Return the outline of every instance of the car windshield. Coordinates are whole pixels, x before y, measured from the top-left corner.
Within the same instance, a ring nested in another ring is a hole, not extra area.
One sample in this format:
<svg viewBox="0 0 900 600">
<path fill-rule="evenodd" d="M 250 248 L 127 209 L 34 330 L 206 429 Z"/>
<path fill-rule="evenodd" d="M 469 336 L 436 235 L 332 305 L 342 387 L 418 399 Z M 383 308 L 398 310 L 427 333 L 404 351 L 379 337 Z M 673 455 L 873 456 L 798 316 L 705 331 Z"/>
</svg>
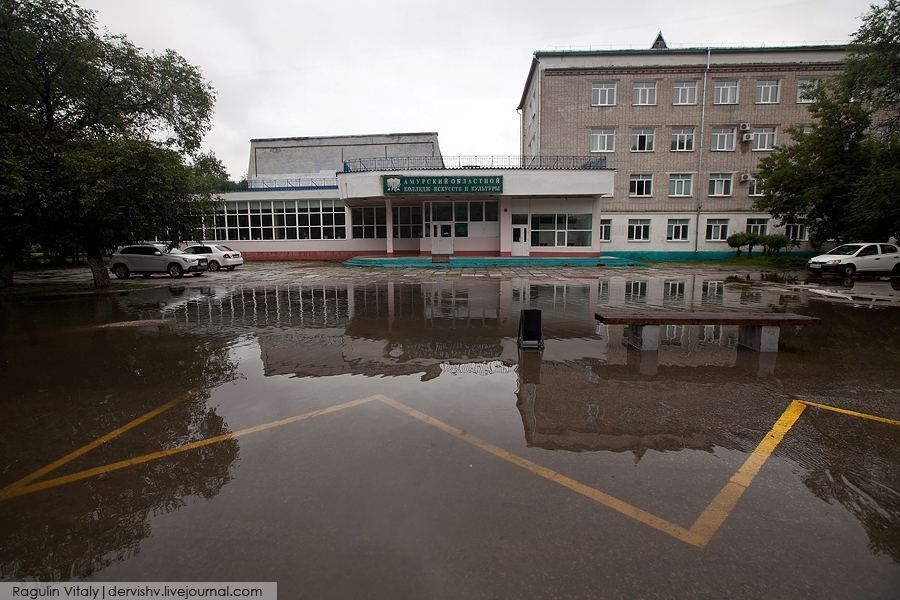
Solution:
<svg viewBox="0 0 900 600">
<path fill-rule="evenodd" d="M 233 251 L 230 247 L 222 245 L 219 245 L 215 247 L 222 251 Z"/>
<path fill-rule="evenodd" d="M 858 250 L 862 248 L 862 245 L 858 244 L 847 244 L 834 248 L 825 254 L 832 255 L 851 255 L 855 254 Z"/>
</svg>

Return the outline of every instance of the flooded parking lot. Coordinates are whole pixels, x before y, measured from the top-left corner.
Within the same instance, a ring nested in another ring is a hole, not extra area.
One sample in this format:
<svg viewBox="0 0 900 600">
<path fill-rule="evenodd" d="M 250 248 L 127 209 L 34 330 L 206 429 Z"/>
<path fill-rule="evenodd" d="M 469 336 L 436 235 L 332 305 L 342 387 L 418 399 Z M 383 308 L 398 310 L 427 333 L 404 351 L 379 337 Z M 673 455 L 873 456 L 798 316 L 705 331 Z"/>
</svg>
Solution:
<svg viewBox="0 0 900 600">
<path fill-rule="evenodd" d="M 311 270 L 253 278 L 234 273 L 168 282 L 120 294 L 0 304 L 2 400 L 0 490 L 0 579 L 277 581 L 282 597 L 465 598 L 896 597 L 900 581 L 900 313 L 860 296 L 894 294 L 890 281 L 857 282 L 857 298 L 842 302 L 810 291 L 800 279 L 684 269 L 441 274 Z M 656 348 L 643 347 L 626 325 L 599 325 L 593 314 L 607 309 L 747 313 L 792 312 L 821 318 L 819 325 L 781 328 L 777 354 L 744 349 L 738 325 L 664 325 Z M 542 309 L 545 349 L 520 351 L 516 344 L 520 310 Z"/>
</svg>

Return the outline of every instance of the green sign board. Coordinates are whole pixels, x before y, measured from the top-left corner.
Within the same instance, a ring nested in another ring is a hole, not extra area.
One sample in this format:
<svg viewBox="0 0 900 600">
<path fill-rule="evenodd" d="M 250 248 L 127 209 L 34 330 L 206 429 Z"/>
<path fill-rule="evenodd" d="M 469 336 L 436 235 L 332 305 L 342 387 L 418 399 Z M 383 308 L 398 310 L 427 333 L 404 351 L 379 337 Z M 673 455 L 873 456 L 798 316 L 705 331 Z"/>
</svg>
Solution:
<svg viewBox="0 0 900 600">
<path fill-rule="evenodd" d="M 383 191 L 385 195 L 432 194 L 503 194 L 503 176 L 430 176 L 412 177 L 396 175 L 383 176 Z"/>
</svg>

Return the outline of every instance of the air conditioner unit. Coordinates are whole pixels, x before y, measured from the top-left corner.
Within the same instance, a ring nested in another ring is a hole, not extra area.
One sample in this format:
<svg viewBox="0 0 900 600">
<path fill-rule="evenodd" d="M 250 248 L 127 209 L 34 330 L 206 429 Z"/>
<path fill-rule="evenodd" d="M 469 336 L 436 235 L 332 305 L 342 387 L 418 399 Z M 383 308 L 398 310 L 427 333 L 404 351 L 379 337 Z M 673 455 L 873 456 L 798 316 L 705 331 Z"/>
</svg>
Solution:
<svg viewBox="0 0 900 600">
<path fill-rule="evenodd" d="M 749 182 L 752 178 L 750 174 L 745 173 L 741 173 L 739 178 L 741 183 Z"/>
<path fill-rule="evenodd" d="M 747 123 L 740 123 L 739 128 L 741 132 L 749 132 L 751 129 L 751 124 Z"/>
<path fill-rule="evenodd" d="M 742 136 L 742 142 L 751 142 L 753 139 L 753 134 L 751 133 L 744 133 Z"/>
</svg>

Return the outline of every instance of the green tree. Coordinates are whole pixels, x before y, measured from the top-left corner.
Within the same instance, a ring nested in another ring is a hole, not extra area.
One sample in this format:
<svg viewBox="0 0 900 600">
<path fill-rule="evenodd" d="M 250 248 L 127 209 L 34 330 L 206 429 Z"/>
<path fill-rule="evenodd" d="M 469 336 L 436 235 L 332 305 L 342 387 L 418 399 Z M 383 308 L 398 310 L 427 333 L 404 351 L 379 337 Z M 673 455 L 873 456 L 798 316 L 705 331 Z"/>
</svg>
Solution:
<svg viewBox="0 0 900 600">
<path fill-rule="evenodd" d="M 749 244 L 751 234 L 744 232 L 738 232 L 729 236 L 726 241 L 729 247 L 735 248 L 736 252 L 736 256 L 741 256 L 742 251 L 742 247 Z M 752 253 L 752 246 L 750 249 Z"/>
<path fill-rule="evenodd" d="M 210 191 L 222 192 L 242 190 L 247 189 L 247 184 L 246 177 L 237 182 L 231 180 L 229 175 L 223 163 L 211 152 L 199 154 L 193 158 L 192 167 L 197 178 L 198 176 L 200 188 Z"/>
<path fill-rule="evenodd" d="M 96 169 L 97 161 L 110 158 L 110 149 L 138 141 L 147 154 L 151 145 L 161 152 L 167 149 L 180 159 L 196 151 L 208 128 L 215 94 L 197 69 L 171 50 L 156 55 L 143 52 L 121 36 L 98 34 L 94 13 L 77 5 L 73 0 L 0 0 L 0 158 L 2 165 L 16 163 L 18 168 L 0 173 L 0 187 L 4 188 L 0 219 L 3 284 L 11 284 L 13 264 L 23 249 L 34 242 L 63 239 L 85 239 L 84 219 L 72 220 L 62 216 L 97 214 L 95 208 L 98 187 L 142 189 L 142 180 L 124 181 L 127 177 L 142 177 L 147 173 L 137 168 L 120 172 Z M 98 226 L 105 233 L 84 248 L 98 287 L 109 284 L 101 261 L 102 252 L 131 238 L 131 231 L 116 229 L 121 220 Z M 103 171 L 106 180 L 97 180 L 94 186 L 78 185 L 77 161 L 92 165 L 95 172 Z M 165 229 L 183 227 L 175 213 L 165 212 Z M 161 202 L 162 194 L 145 194 L 146 202 Z M 143 204 L 139 210 L 160 214 L 159 208 Z M 109 208 L 120 213 L 134 206 Z"/>
<path fill-rule="evenodd" d="M 872 6 L 870 12 L 864 16 L 862 25 L 856 33 L 849 48 L 850 56 L 845 65 L 845 77 L 850 88 L 858 98 L 865 98 L 875 112 L 875 126 L 884 127 L 896 132 L 900 125 L 900 0 L 887 0 L 882 6 Z"/>
</svg>

